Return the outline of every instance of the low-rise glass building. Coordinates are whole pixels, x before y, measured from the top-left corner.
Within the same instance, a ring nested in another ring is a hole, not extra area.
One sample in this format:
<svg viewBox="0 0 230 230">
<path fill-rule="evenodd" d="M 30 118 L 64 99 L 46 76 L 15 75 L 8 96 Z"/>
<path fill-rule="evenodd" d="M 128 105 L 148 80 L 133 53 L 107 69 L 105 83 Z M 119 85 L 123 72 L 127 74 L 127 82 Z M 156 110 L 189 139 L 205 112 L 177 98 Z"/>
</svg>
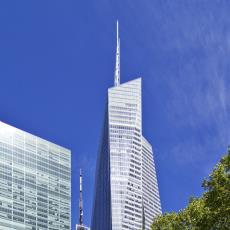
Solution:
<svg viewBox="0 0 230 230">
<path fill-rule="evenodd" d="M 67 149 L 8 125 L 0 121 L 0 230 L 71 230 L 71 152 Z"/>
</svg>

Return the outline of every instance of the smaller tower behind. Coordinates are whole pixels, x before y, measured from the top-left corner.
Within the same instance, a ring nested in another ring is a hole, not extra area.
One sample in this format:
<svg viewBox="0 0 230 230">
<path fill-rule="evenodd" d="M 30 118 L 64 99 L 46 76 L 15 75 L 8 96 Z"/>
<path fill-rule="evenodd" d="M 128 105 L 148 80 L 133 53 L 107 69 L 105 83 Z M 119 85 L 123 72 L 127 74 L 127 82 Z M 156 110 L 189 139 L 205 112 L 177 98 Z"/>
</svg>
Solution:
<svg viewBox="0 0 230 230">
<path fill-rule="evenodd" d="M 79 201 L 79 223 L 80 224 L 76 225 L 76 230 L 89 230 L 91 229 L 83 225 L 83 193 L 82 178 L 83 178 L 82 175 L 82 171 L 80 168 L 80 186 Z"/>
</svg>

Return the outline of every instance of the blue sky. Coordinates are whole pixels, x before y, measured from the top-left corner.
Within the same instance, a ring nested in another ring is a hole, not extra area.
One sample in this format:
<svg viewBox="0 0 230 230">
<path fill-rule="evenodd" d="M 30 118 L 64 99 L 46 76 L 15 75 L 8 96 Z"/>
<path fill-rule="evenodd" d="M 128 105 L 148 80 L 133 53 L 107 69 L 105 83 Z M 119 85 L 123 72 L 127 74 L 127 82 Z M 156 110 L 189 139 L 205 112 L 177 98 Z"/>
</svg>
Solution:
<svg viewBox="0 0 230 230">
<path fill-rule="evenodd" d="M 93 199 L 93 186 L 96 160 L 105 106 L 107 87 L 112 87 L 115 61 L 116 31 L 116 19 L 120 20 L 121 54 L 121 83 L 141 76 L 143 81 L 143 126 L 144 134 L 154 147 L 156 164 L 163 211 L 176 211 L 184 207 L 191 196 L 199 196 L 202 192 L 201 184 L 204 177 L 207 177 L 215 164 L 225 152 L 230 141 L 230 63 L 230 2 L 226 0 L 192 0 L 188 1 L 176 0 L 99 0 L 67 1 L 0 1 L 0 120 L 24 130 L 69 148 L 72 150 L 72 226 L 78 221 L 78 181 L 79 167 L 83 167 L 84 179 L 84 219 L 86 224 L 90 223 Z"/>
</svg>

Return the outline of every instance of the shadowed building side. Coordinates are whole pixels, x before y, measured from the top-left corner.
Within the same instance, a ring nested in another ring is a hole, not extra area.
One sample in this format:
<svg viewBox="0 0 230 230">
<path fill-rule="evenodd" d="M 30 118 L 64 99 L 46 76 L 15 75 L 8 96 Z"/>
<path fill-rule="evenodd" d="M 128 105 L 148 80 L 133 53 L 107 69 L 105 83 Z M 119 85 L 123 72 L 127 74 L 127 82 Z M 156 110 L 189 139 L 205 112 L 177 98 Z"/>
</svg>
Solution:
<svg viewBox="0 0 230 230">
<path fill-rule="evenodd" d="M 94 199 L 91 228 L 96 230 L 97 229 L 104 229 L 111 230 L 111 203 L 110 182 L 110 178 L 109 161 L 110 163 L 109 155 L 109 151 L 108 128 L 108 111 L 106 107 L 104 122 L 102 131 L 101 142 L 100 141 L 96 170 L 95 180 Z"/>
</svg>

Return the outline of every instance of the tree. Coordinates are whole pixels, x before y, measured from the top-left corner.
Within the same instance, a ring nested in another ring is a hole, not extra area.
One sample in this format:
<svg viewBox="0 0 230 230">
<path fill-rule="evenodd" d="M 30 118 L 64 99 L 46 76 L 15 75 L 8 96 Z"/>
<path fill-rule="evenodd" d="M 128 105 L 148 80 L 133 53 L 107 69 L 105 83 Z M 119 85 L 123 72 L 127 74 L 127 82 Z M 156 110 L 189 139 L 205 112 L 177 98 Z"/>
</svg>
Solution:
<svg viewBox="0 0 230 230">
<path fill-rule="evenodd" d="M 230 150 L 229 148 L 227 155 L 223 157 L 220 161 L 215 167 L 209 178 L 204 180 L 203 185 L 202 185 L 205 191 L 200 198 L 194 198 L 190 199 L 188 206 L 177 213 L 174 212 L 170 213 L 165 213 L 164 215 L 157 217 L 152 225 L 152 230 L 230 230 Z"/>
</svg>

